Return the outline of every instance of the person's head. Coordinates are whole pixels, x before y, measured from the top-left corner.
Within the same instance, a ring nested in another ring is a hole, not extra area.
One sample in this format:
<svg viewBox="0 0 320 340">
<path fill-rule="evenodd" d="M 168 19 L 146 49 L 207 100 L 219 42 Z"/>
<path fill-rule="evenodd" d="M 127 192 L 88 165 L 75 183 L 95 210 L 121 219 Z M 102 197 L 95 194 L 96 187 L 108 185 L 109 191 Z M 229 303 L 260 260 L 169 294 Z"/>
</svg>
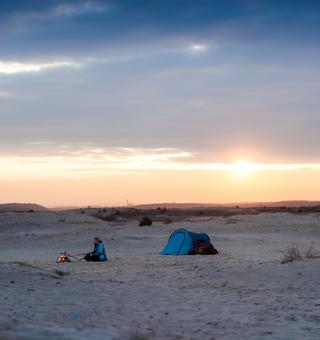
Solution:
<svg viewBox="0 0 320 340">
<path fill-rule="evenodd" d="M 98 244 L 100 242 L 100 238 L 98 237 L 94 237 L 94 244 Z"/>
</svg>

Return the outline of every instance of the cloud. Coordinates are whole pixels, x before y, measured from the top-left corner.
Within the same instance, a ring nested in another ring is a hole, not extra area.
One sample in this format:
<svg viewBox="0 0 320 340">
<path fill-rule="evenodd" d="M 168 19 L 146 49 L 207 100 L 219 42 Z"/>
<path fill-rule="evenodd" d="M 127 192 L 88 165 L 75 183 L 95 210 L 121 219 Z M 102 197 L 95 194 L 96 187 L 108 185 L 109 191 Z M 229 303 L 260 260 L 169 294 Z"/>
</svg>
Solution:
<svg viewBox="0 0 320 340">
<path fill-rule="evenodd" d="M 0 147 L 13 153 L 26 141 L 50 139 L 62 143 L 80 142 L 101 145 L 106 148 L 116 146 L 149 147 L 170 147 L 212 153 L 216 161 L 234 160 L 230 154 L 261 162 L 270 161 L 281 162 L 285 161 L 298 162 L 319 161 L 317 149 L 319 142 L 319 71 L 311 66 L 283 67 L 266 67 L 258 64 L 244 65 L 209 63 L 206 56 L 199 58 L 178 55 L 174 61 L 144 59 L 120 63 L 84 63 L 85 67 L 67 72 L 44 72 L 32 78 L 32 87 L 29 77 L 1 77 L 1 88 L 16 95 L 16 101 L 2 100 L 1 106 Z M 294 81 L 299 74 L 299 82 Z"/>
<path fill-rule="evenodd" d="M 71 3 L 63 3 L 58 5 L 53 9 L 51 13 L 55 15 L 62 16 L 74 16 L 93 13 L 97 13 L 106 11 L 108 7 L 104 4 L 99 3 L 97 2 L 88 1 L 84 2 L 80 2 L 75 4 Z"/>
<path fill-rule="evenodd" d="M 59 150 L 48 155 L 28 156 L 21 155 L 9 156 L 0 156 L 0 166 L 3 170 L 3 178 L 13 179 L 22 174 L 24 178 L 53 178 L 86 177 L 96 176 L 98 174 L 104 174 L 116 171 L 125 172 L 139 170 L 166 169 L 173 168 L 169 165 L 179 159 L 183 159 L 192 156 L 187 152 L 174 149 L 156 148 L 158 149 L 128 148 L 111 148 L 107 149 L 98 147 L 84 147 L 77 149 L 71 150 L 69 145 L 66 150 L 63 146 L 56 146 Z M 34 146 L 42 147 L 36 143 Z M 44 146 L 48 147 L 49 143 Z"/>
<path fill-rule="evenodd" d="M 25 1 L 23 6 L 11 1 L 0 2 L 1 44 L 7 48 L 0 50 L 0 87 L 16 95 L 15 101 L 2 99 L 1 107 L 0 146 L 13 152 L 26 141 L 47 138 L 63 143 L 82 141 L 96 143 L 104 146 L 169 147 L 204 150 L 215 154 L 215 160 L 225 160 L 224 155 L 234 150 L 247 149 L 262 154 L 260 161 L 269 160 L 272 155 L 274 161 L 317 161 L 319 140 L 317 128 L 319 124 L 319 45 L 314 43 L 313 34 L 318 30 L 320 21 L 303 21 L 309 6 L 301 5 L 304 9 L 298 11 L 287 2 L 288 14 L 279 11 L 279 4 L 269 2 L 266 8 L 248 10 L 242 1 L 237 3 L 204 1 L 173 1 L 169 3 L 158 1 L 133 2 L 129 1 L 92 1 L 50 0 L 34 2 Z M 301 30 L 293 46 L 282 32 L 293 32 L 297 29 Z M 66 72 L 40 72 L 44 70 L 59 70 L 80 64 L 86 67 Z M 24 73 L 21 77 L 6 77 L 2 74 L 17 74 Z M 99 7 L 113 5 L 112 12 Z M 275 26 L 275 22 L 283 24 L 283 30 Z M 300 46 L 302 34 L 306 38 Z M 316 18 L 320 12 L 314 10 Z M 289 14 L 291 21 L 285 20 Z M 5 11 L 8 6 L 12 12 Z M 294 25 L 296 21 L 303 24 Z"/>
<path fill-rule="evenodd" d="M 59 145 L 50 142 L 43 145 L 37 143 L 28 145 L 31 147 L 42 147 L 46 148 L 50 147 L 56 150 L 55 152 L 49 152 L 31 156 L 20 155 L 10 156 L 0 155 L 0 166 L 3 170 L 3 178 L 9 179 L 20 178 L 20 175 L 25 178 L 46 178 L 51 179 L 55 178 L 94 177 L 104 175 L 111 173 L 142 173 L 161 170 L 168 171 L 214 171 L 234 173 L 240 175 L 258 172 L 276 172 L 309 170 L 312 171 L 320 171 L 320 163 L 263 163 L 237 162 L 233 163 L 213 162 L 199 162 L 195 161 L 197 155 L 184 150 L 169 148 L 105 148 L 94 146 L 85 146 L 73 148 L 69 145 L 67 146 Z"/>
<path fill-rule="evenodd" d="M 194 42 L 190 47 L 183 47 L 192 53 L 203 53 L 210 47 L 202 42 L 216 41 L 237 46 L 255 44 L 268 51 L 272 44 L 278 53 L 290 45 L 296 50 L 297 43 L 306 44 L 316 49 L 319 30 L 317 22 L 319 18 L 318 4 L 306 5 L 302 3 L 298 6 L 284 0 L 281 7 L 274 1 L 270 1 L 261 7 L 250 6 L 248 1 L 231 2 L 227 1 L 152 1 L 75 1 L 70 0 L 24 1 L 20 4 L 7 0 L 0 2 L 0 27 L 1 41 L 7 48 L 0 51 L 0 58 L 17 58 L 17 56 L 40 57 L 52 54 L 59 55 L 63 58 L 67 55 L 81 55 L 89 57 L 101 50 L 118 54 L 124 50 L 147 49 L 156 46 L 160 52 L 168 46 L 168 41 L 174 46 L 180 45 L 181 41 Z M 248 54 L 259 53 L 259 49 L 255 48 Z M 262 56 L 271 55 L 260 50 Z M 309 18 L 311 10 L 314 17 Z"/>
<path fill-rule="evenodd" d="M 9 92 L 1 90 L 0 91 L 0 97 L 12 97 L 13 95 Z"/>
<path fill-rule="evenodd" d="M 29 63 L 10 61 L 0 61 L 0 73 L 7 74 L 11 74 L 29 72 L 39 72 L 48 69 L 63 67 L 77 67 L 81 66 L 81 64 L 76 62 L 68 61 L 45 62 L 41 63 Z"/>
<path fill-rule="evenodd" d="M 202 53 L 208 51 L 209 48 L 210 47 L 204 44 L 192 44 L 189 48 L 190 51 L 194 53 Z"/>
</svg>

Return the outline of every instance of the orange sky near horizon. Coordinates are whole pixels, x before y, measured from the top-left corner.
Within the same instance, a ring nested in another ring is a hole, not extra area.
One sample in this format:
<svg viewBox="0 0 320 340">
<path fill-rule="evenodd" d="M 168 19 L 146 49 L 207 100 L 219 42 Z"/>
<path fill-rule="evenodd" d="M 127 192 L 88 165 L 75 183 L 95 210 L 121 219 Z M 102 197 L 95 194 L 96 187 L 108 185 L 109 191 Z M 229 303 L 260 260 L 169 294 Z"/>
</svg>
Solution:
<svg viewBox="0 0 320 340">
<path fill-rule="evenodd" d="M 266 162 L 260 163 L 247 160 L 243 157 L 233 162 L 214 162 L 206 156 L 178 149 L 168 148 L 149 149 L 119 148 L 108 149 L 87 147 L 57 152 L 52 150 L 40 153 L 11 156 L 0 156 L 0 190 L 2 203 L 13 202 L 38 203 L 48 207 L 100 205 L 99 206 L 126 205 L 127 199 L 134 204 L 165 202 L 188 203 L 220 203 L 295 200 L 319 200 L 320 184 L 320 163 L 278 163 Z"/>
<path fill-rule="evenodd" d="M 44 176 L 34 177 L 23 176 L 9 179 L 2 176 L 0 181 L 1 197 L 1 203 L 10 202 L 26 202 L 38 203 L 48 207 L 77 206 L 96 205 L 100 206 L 125 205 L 127 199 L 135 204 L 163 202 L 188 203 L 192 202 L 213 203 L 247 202 L 293 200 L 319 200 L 320 184 L 320 171 L 311 169 L 289 170 L 260 170 L 245 172 L 241 171 L 235 170 L 195 170 L 153 169 L 103 173 L 90 176 L 83 175 L 77 178 L 72 176 L 51 178 Z"/>
</svg>

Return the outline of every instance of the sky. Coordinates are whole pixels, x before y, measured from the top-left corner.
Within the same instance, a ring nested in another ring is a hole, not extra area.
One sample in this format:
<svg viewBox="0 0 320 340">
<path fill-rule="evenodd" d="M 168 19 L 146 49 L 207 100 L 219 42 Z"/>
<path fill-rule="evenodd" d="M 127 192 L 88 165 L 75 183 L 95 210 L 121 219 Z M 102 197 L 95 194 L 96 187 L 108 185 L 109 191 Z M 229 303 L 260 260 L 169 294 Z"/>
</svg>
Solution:
<svg viewBox="0 0 320 340">
<path fill-rule="evenodd" d="M 297 199 L 320 200 L 320 132 L 320 2 L 316 0 L 207 0 L 129 0 L 125 1 L 1 0 L 0 7 L 0 202 L 36 202 L 47 206 L 80 205 L 123 205 L 128 200 L 133 203 L 168 202 L 212 202 L 272 201 Z"/>
</svg>

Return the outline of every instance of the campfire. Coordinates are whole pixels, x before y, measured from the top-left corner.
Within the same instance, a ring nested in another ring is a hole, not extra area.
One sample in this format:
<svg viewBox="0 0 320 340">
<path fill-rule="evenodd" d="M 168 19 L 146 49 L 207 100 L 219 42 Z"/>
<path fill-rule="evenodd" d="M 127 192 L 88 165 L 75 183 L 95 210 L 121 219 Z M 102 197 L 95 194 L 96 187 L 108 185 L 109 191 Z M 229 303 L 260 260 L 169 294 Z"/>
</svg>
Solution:
<svg viewBox="0 0 320 340">
<path fill-rule="evenodd" d="M 62 263 L 71 262 L 71 261 L 67 255 L 67 253 L 65 252 L 61 252 L 58 257 L 56 261 L 58 263 Z"/>
</svg>

